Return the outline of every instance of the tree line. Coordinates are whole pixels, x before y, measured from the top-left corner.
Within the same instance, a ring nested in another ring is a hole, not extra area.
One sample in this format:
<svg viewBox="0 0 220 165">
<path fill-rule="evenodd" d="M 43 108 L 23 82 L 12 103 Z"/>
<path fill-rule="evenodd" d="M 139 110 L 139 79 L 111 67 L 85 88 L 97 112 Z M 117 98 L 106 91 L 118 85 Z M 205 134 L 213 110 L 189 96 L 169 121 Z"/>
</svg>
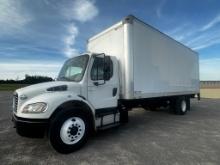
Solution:
<svg viewBox="0 0 220 165">
<path fill-rule="evenodd" d="M 0 80 L 0 84 L 34 84 L 43 82 L 54 81 L 54 79 L 50 77 L 45 76 L 33 75 L 34 76 L 28 75 L 26 74 L 24 79 L 22 80 Z"/>
</svg>

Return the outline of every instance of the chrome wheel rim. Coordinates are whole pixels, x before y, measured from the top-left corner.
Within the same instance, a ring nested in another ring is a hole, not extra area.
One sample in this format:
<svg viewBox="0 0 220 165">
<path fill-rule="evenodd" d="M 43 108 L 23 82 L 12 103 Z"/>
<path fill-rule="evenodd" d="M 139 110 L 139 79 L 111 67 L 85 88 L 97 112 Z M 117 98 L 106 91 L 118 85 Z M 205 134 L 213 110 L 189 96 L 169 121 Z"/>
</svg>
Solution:
<svg viewBox="0 0 220 165">
<path fill-rule="evenodd" d="M 70 145 L 75 144 L 82 139 L 82 138 L 85 133 L 85 124 L 83 120 L 81 118 L 77 117 L 73 117 L 66 120 L 61 127 L 60 134 L 61 140 L 66 144 Z"/>
<path fill-rule="evenodd" d="M 181 108 L 182 112 L 186 112 L 186 101 L 184 100 L 182 100 L 181 104 Z"/>
</svg>

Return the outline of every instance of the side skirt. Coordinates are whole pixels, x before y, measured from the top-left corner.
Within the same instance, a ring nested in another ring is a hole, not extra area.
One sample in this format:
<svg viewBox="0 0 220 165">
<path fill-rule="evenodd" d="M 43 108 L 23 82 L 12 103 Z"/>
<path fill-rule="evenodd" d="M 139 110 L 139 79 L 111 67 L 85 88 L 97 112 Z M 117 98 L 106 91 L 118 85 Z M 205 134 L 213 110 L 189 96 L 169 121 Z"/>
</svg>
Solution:
<svg viewBox="0 0 220 165">
<path fill-rule="evenodd" d="M 118 109 L 116 108 L 118 107 L 109 107 L 111 108 L 107 108 L 97 109 L 95 110 L 95 114 L 96 120 L 95 121 L 97 129 L 101 130 L 116 126 L 120 124 L 120 114 Z"/>
</svg>

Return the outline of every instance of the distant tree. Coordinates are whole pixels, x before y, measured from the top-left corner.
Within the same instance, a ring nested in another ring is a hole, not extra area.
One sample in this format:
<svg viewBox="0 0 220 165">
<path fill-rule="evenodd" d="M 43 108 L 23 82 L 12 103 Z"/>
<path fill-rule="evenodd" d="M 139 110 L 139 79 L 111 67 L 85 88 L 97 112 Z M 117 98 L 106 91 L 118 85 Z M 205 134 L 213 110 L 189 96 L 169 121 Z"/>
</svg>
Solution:
<svg viewBox="0 0 220 165">
<path fill-rule="evenodd" d="M 54 80 L 50 77 L 44 76 L 35 75 L 33 76 L 26 74 L 24 79 L 22 80 L 17 80 L 19 79 L 13 80 L 7 80 L 9 79 L 5 80 L 0 80 L 0 84 L 34 84 L 44 82 L 52 81 Z"/>
<path fill-rule="evenodd" d="M 44 82 L 53 81 L 53 79 L 49 77 L 45 76 L 37 76 L 39 75 L 31 76 L 26 74 L 25 76 L 25 80 L 24 78 L 23 83 L 28 84 L 34 84 Z"/>
</svg>

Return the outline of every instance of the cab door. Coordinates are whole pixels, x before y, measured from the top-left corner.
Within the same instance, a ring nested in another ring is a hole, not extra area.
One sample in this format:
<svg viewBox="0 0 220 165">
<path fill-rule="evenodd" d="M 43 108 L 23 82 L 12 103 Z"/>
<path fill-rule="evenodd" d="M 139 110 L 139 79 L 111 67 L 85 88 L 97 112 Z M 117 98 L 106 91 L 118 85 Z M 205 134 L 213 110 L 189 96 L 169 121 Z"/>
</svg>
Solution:
<svg viewBox="0 0 220 165">
<path fill-rule="evenodd" d="M 106 56 L 103 54 L 99 54 L 101 55 L 96 55 L 92 56 L 91 62 L 89 67 L 88 82 L 88 99 L 95 109 L 98 109 L 113 108 L 117 107 L 117 104 L 119 96 L 119 83 L 118 70 L 118 66 L 117 59 L 114 57 Z"/>
</svg>

